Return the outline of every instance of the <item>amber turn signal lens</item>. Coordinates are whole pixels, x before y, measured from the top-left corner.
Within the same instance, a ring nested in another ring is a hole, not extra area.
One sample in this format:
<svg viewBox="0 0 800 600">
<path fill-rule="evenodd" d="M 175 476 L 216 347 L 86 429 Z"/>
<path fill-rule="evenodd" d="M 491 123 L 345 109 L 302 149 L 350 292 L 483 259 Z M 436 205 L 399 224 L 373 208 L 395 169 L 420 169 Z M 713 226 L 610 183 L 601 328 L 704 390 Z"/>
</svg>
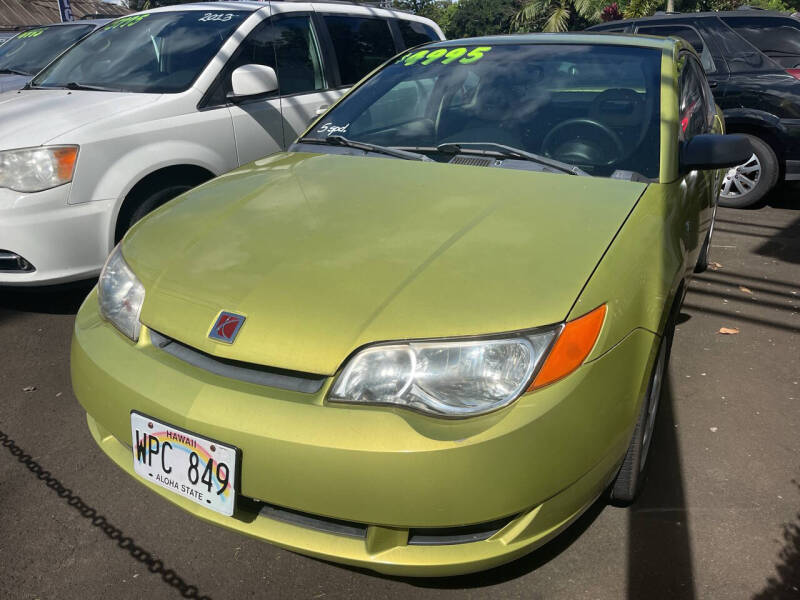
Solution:
<svg viewBox="0 0 800 600">
<path fill-rule="evenodd" d="M 538 374 L 528 389 L 530 391 L 552 383 L 566 376 L 581 365 L 593 348 L 603 324 L 607 308 L 605 304 L 584 315 L 566 323 Z"/>
<path fill-rule="evenodd" d="M 64 147 L 62 148 L 58 148 L 53 151 L 53 156 L 55 160 L 57 173 L 60 180 L 68 181 L 72 179 L 73 174 L 78 152 L 78 147 Z"/>
</svg>

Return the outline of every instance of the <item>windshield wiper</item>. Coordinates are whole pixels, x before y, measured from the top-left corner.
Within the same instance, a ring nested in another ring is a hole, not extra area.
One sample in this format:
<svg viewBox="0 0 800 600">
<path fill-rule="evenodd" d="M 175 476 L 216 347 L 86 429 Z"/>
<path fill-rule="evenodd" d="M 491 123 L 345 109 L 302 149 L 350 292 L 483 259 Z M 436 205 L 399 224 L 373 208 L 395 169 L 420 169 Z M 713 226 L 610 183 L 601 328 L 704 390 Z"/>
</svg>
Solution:
<svg viewBox="0 0 800 600">
<path fill-rule="evenodd" d="M 84 84 L 77 82 L 72 81 L 67 83 L 62 86 L 53 86 L 56 87 L 62 87 L 63 89 L 74 90 L 96 91 L 115 92 L 120 90 L 110 88 Z"/>
<path fill-rule="evenodd" d="M 4 69 L 0 69 L 0 74 L 10 74 L 26 76 L 30 76 L 32 74 L 27 72 L 15 69 L 5 68 Z"/>
<path fill-rule="evenodd" d="M 373 152 L 407 160 L 432 161 L 429 157 L 421 154 L 379 145 L 351 140 L 339 135 L 332 135 L 324 138 L 315 138 L 305 137 L 298 140 L 301 143 L 305 143 L 342 146 L 362 150 L 366 152 Z"/>
<path fill-rule="evenodd" d="M 568 174 L 586 176 L 591 175 L 577 166 L 554 159 L 529 152 L 509 146 L 492 142 L 453 142 L 440 144 L 436 148 L 439 152 L 456 154 L 461 153 L 467 153 L 519 159 L 537 163 Z M 481 151 L 479 147 L 489 147 L 495 149 L 490 151 Z"/>
</svg>

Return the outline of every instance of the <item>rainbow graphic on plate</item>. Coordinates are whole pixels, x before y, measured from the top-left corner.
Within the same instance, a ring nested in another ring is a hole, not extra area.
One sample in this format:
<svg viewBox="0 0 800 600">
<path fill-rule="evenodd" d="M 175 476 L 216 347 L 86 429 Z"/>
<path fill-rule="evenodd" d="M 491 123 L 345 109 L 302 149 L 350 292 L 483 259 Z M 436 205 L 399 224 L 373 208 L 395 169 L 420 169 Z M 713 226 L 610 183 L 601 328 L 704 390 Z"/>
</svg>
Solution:
<svg viewBox="0 0 800 600">
<path fill-rule="evenodd" d="M 236 449 L 175 428 L 159 422 L 138 413 L 131 412 L 132 445 L 135 472 L 143 478 L 206 507 L 229 516 L 233 514 L 235 501 Z"/>
</svg>

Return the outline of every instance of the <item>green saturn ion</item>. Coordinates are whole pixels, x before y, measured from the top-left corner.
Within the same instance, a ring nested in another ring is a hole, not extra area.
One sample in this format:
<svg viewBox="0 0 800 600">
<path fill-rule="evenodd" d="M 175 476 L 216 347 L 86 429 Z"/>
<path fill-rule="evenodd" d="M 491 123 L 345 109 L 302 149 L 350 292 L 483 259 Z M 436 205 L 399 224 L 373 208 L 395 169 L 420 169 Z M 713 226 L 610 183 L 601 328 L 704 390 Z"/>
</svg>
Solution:
<svg viewBox="0 0 800 600">
<path fill-rule="evenodd" d="M 146 487 L 199 518 L 303 554 L 396 575 L 443 576 L 483 570 L 521 556 L 552 539 L 602 495 L 619 504 L 633 501 L 642 483 L 676 317 L 689 279 L 707 263 L 720 170 L 744 162 L 752 153 L 745 138 L 722 135 L 723 123 L 694 50 L 677 39 L 547 34 L 455 40 L 415 47 L 378 68 L 312 124 L 290 149 L 232 171 L 174 199 L 135 225 L 107 260 L 98 284 L 77 315 L 71 353 L 74 391 L 88 414 L 88 429 L 105 454 Z M 230 100 L 257 106 L 264 95 Z"/>
</svg>

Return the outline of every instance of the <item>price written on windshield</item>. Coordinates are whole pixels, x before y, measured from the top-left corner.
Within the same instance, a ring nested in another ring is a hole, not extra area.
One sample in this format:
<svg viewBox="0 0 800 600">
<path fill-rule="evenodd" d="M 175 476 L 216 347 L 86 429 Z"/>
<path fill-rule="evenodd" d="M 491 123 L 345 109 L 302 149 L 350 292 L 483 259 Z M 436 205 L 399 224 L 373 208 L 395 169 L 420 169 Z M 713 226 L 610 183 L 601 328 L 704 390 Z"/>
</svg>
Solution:
<svg viewBox="0 0 800 600">
<path fill-rule="evenodd" d="M 470 50 L 466 47 L 446 48 L 438 48 L 430 50 L 422 50 L 404 55 L 397 60 L 396 63 L 401 63 L 408 67 L 416 64 L 426 66 L 437 62 L 442 65 L 459 64 L 468 65 L 476 62 L 484 57 L 492 48 L 488 46 L 480 46 Z"/>
</svg>

